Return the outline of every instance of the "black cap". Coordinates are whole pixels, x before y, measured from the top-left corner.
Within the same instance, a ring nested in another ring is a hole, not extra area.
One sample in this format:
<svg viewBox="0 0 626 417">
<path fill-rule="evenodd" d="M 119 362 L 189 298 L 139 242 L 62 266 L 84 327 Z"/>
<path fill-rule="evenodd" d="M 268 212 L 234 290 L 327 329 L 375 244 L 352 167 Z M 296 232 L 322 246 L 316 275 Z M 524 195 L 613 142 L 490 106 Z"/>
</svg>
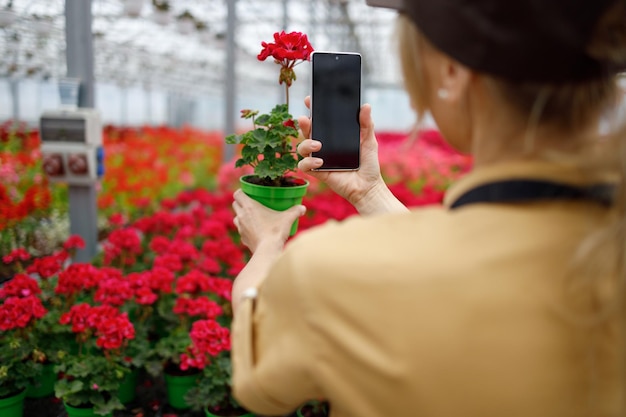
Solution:
<svg viewBox="0 0 626 417">
<path fill-rule="evenodd" d="M 618 72 L 616 68 L 589 55 L 587 48 L 600 17 L 613 5 L 622 0 L 366 0 L 369 5 L 396 9 L 405 14 L 413 21 L 428 40 L 439 49 L 456 60 L 474 70 L 515 81 L 548 82 L 578 82 L 609 75 Z"/>
</svg>

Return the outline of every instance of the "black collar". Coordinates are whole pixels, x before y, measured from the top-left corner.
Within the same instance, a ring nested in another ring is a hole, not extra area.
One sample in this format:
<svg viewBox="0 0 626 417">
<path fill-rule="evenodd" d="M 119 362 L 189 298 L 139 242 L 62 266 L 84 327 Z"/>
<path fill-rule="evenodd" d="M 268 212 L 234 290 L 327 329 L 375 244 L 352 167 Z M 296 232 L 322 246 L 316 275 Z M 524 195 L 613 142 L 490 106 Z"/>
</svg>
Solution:
<svg viewBox="0 0 626 417">
<path fill-rule="evenodd" d="M 551 200 L 569 200 L 578 201 L 585 200 L 594 202 L 608 207 L 612 205 L 616 190 L 614 185 L 603 183 L 586 186 L 576 186 L 555 182 L 540 180 L 517 179 L 493 182 L 482 185 L 467 191 L 453 202 L 450 208 L 455 209 L 468 204 L 479 203 L 522 203 Z"/>
</svg>

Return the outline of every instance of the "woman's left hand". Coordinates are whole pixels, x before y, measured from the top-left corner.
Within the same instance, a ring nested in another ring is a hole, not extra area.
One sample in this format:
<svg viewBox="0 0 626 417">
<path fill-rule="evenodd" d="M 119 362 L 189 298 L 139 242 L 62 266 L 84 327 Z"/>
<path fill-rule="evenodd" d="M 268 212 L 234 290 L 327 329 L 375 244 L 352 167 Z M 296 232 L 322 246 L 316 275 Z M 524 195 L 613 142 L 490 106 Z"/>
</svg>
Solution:
<svg viewBox="0 0 626 417">
<path fill-rule="evenodd" d="M 234 219 L 234 223 L 238 230 L 242 239 L 242 243 L 248 247 L 254 254 L 262 244 L 276 245 L 281 248 L 289 237 L 291 226 L 294 221 L 305 213 L 306 209 L 303 205 L 297 205 L 285 211 L 277 211 L 266 207 L 249 197 L 239 188 L 234 194 L 234 201 L 232 205 L 236 215 Z"/>
</svg>

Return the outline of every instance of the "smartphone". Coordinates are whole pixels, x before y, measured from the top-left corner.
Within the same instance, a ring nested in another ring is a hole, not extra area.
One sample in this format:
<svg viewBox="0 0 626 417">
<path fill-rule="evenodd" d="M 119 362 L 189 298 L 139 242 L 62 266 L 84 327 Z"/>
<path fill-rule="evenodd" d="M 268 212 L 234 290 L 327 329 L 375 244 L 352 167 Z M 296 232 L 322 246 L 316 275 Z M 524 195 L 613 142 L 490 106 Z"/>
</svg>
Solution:
<svg viewBox="0 0 626 417">
<path fill-rule="evenodd" d="M 312 83 L 311 92 L 311 138 L 322 141 L 322 149 L 313 155 L 323 159 L 324 163 L 318 170 L 359 170 L 360 152 L 360 130 L 359 115 L 361 104 L 361 54 L 349 52 L 322 52 L 314 51 L 311 56 L 312 69 L 311 74 Z"/>
</svg>

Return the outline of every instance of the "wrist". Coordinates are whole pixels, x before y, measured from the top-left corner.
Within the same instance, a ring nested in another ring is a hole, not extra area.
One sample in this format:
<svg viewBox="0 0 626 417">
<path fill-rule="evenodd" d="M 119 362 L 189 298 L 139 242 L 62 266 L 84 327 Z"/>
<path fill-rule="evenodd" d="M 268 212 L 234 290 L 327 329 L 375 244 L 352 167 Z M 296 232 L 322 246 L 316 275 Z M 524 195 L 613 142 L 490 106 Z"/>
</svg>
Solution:
<svg viewBox="0 0 626 417">
<path fill-rule="evenodd" d="M 358 212 L 362 215 L 368 215 L 395 212 L 403 212 L 408 210 L 393 194 L 381 178 L 376 184 L 369 189 L 354 205 Z"/>
</svg>

